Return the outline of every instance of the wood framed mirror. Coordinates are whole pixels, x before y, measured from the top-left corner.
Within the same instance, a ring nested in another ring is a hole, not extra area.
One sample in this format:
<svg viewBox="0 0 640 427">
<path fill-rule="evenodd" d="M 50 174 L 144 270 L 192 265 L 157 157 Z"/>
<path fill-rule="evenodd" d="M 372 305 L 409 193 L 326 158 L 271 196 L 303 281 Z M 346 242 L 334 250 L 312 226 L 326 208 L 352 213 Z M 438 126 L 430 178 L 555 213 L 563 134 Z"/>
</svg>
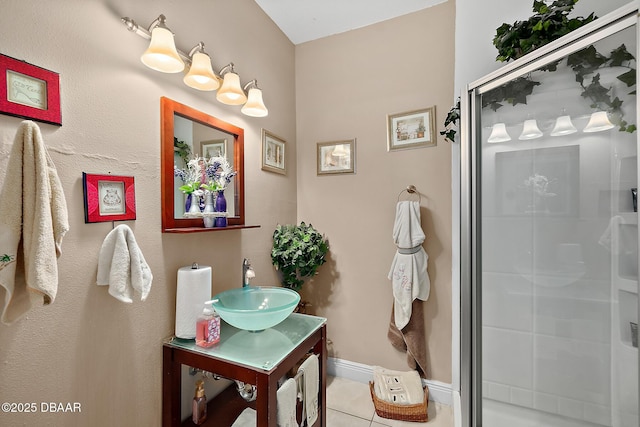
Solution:
<svg viewBox="0 0 640 427">
<path fill-rule="evenodd" d="M 237 228 L 245 228 L 244 201 L 244 130 L 214 117 L 168 98 L 161 97 L 161 187 L 162 231 L 179 233 L 205 231 L 214 231 Z M 224 155 L 237 174 L 225 190 L 225 196 L 227 200 L 228 226 L 219 228 L 205 228 L 202 218 L 184 218 L 185 206 L 185 194 L 178 189 L 183 184 L 178 177 L 174 177 L 174 167 L 185 168 L 189 157 Z"/>
</svg>

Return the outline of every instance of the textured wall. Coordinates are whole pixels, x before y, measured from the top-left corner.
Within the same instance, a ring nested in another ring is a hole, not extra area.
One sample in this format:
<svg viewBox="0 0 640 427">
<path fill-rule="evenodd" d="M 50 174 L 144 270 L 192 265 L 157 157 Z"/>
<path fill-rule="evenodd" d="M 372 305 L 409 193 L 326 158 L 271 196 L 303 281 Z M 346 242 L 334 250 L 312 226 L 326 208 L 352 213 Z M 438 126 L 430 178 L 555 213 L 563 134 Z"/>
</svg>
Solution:
<svg viewBox="0 0 640 427">
<path fill-rule="evenodd" d="M 56 2 L 3 0 L 0 16 L 0 52 L 61 73 L 63 127 L 41 124 L 44 139 L 61 178 L 68 204 L 71 230 L 63 240 L 58 297 L 52 306 L 34 308 L 27 317 L 10 326 L 0 326 L 0 402 L 80 402 L 81 414 L 0 414 L 0 425 L 105 426 L 160 425 L 161 405 L 161 341 L 173 332 L 177 268 L 195 262 L 213 267 L 213 292 L 240 285 L 242 257 L 252 258 L 259 284 L 277 284 L 269 256 L 272 230 L 278 222 L 296 221 L 294 47 L 253 1 L 191 1 L 187 3 L 164 0 L 150 2 L 61 0 Z M 164 95 L 245 129 L 246 204 L 248 224 L 259 224 L 262 228 L 186 235 L 162 234 L 160 222 L 160 99 Z M 84 224 L 82 178 L 82 172 L 136 176 L 137 221 L 129 222 L 155 277 L 148 301 L 126 305 L 109 296 L 106 289 L 95 286 L 98 250 L 112 223 Z M 271 114 L 263 120 L 242 115 L 239 108 L 219 104 L 212 93 L 199 93 L 183 85 L 180 75 L 165 75 L 146 68 L 138 59 L 148 42 L 126 30 L 119 17 L 130 16 L 145 27 L 163 12 L 181 50 L 187 51 L 202 39 L 217 69 L 233 60 L 243 82 L 258 78 Z M 283 137 L 289 143 L 289 175 L 285 176 L 260 171 L 261 126 Z M 0 114 L 0 177 L 4 177 L 7 159 L 20 119 Z"/>
</svg>

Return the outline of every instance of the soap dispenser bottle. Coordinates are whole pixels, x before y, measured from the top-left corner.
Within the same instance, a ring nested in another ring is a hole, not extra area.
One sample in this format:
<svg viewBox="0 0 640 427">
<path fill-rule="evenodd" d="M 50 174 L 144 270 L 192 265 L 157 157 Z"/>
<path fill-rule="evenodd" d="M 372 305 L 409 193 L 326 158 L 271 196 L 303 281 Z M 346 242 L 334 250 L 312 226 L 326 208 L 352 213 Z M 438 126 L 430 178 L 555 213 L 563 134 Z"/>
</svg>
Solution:
<svg viewBox="0 0 640 427">
<path fill-rule="evenodd" d="M 206 421 L 207 417 L 207 402 L 205 394 L 204 385 L 204 381 L 199 379 L 196 383 L 196 387 L 195 394 L 193 399 L 192 408 L 192 421 L 197 425 L 201 425 Z"/>
<path fill-rule="evenodd" d="M 202 314 L 197 318 L 196 325 L 196 337 L 195 342 L 197 346 L 205 348 L 211 347 L 220 341 L 220 318 L 213 307 L 208 305 L 210 303 L 206 303 Z"/>
</svg>

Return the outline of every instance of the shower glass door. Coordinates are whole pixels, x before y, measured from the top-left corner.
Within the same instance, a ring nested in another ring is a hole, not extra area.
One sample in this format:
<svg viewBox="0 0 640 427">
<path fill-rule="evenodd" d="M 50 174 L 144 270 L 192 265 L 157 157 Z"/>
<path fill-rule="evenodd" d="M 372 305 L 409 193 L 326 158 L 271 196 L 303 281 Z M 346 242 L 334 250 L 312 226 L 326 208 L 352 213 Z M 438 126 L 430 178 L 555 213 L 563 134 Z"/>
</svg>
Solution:
<svg viewBox="0 0 640 427">
<path fill-rule="evenodd" d="M 473 281 L 475 304 L 475 391 L 474 426 L 499 427 L 583 427 L 587 426 L 638 427 L 638 219 L 635 191 L 638 186 L 636 90 L 636 15 L 584 40 L 575 40 L 502 75 L 497 75 L 470 91 L 474 175 L 473 182 L 475 272 Z"/>
</svg>

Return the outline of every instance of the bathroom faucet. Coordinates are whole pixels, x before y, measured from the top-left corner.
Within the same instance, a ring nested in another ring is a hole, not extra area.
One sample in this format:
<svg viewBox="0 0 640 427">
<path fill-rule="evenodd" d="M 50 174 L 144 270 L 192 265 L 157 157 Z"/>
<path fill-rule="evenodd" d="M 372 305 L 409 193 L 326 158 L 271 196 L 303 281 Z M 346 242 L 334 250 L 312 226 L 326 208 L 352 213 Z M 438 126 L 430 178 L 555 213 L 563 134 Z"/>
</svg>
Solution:
<svg viewBox="0 0 640 427">
<path fill-rule="evenodd" d="M 246 287 L 249 286 L 249 280 L 255 277 L 255 273 L 252 267 L 249 259 L 245 258 L 243 261 L 242 268 L 242 287 Z"/>
</svg>

